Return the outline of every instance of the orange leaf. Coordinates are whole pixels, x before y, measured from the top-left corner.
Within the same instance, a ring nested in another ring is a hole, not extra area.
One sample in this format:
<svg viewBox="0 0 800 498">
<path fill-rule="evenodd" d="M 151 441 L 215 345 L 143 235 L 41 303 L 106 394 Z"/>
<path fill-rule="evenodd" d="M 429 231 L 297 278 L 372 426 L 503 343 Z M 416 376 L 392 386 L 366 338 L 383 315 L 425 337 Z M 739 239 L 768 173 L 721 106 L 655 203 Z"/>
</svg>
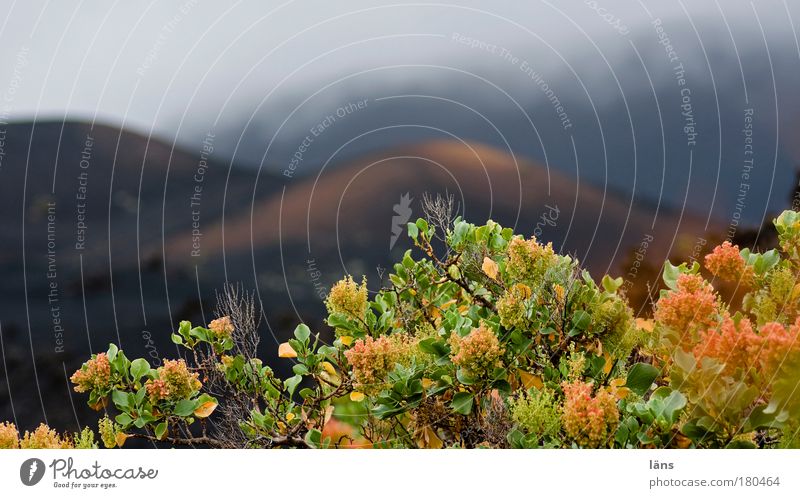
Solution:
<svg viewBox="0 0 800 498">
<path fill-rule="evenodd" d="M 605 362 L 603 370 L 603 373 L 607 375 L 611 370 L 613 368 L 614 362 L 613 358 L 606 352 L 602 355 L 605 357 Z"/>
<path fill-rule="evenodd" d="M 615 378 L 617 379 L 612 379 L 608 384 L 612 387 L 619 387 L 624 386 L 626 382 L 626 378 Z"/>
<path fill-rule="evenodd" d="M 350 346 L 351 345 L 353 341 L 353 337 L 351 336 L 342 336 L 339 338 L 342 344 L 346 346 Z"/>
<path fill-rule="evenodd" d="M 356 402 L 360 402 L 364 400 L 366 396 L 362 393 L 357 391 L 352 391 L 350 394 L 350 400 Z"/>
<path fill-rule="evenodd" d="M 450 300 L 445 302 L 439 307 L 444 310 L 457 303 L 457 301 L 456 299 L 452 299 Z"/>
<path fill-rule="evenodd" d="M 215 409 L 218 405 L 215 401 L 207 401 L 198 406 L 194 411 L 194 415 L 200 418 L 206 418 L 212 414 Z"/>
<path fill-rule="evenodd" d="M 128 435 L 124 433 L 120 432 L 117 432 L 115 436 L 115 440 L 118 447 L 122 448 L 126 441 L 128 437 Z"/>
<path fill-rule="evenodd" d="M 326 361 L 325 361 L 320 364 L 323 369 L 330 375 L 336 375 L 336 371 L 332 364 Z"/>
<path fill-rule="evenodd" d="M 542 389 L 543 385 L 543 382 L 540 376 L 533 375 L 530 373 L 520 369 L 518 369 L 518 373 L 522 382 L 523 386 L 527 389 L 534 388 L 538 389 Z"/>
<path fill-rule="evenodd" d="M 434 430 L 430 426 L 426 426 L 424 429 L 422 434 L 417 441 L 419 446 L 423 448 L 434 449 L 440 449 L 443 447 L 443 443 Z"/>
<path fill-rule="evenodd" d="M 636 325 L 637 327 L 646 331 L 651 332 L 653 331 L 654 324 L 653 320 L 650 320 L 641 318 L 637 318 L 636 321 Z"/>
<path fill-rule="evenodd" d="M 96 411 L 98 411 L 105 407 L 107 404 L 107 399 L 108 398 L 104 397 L 98 400 L 95 404 L 89 404 L 90 408 L 91 408 Z"/>
<path fill-rule="evenodd" d="M 485 256 L 482 265 L 482 269 L 484 273 L 492 279 L 497 281 L 498 269 L 498 265 L 495 261 Z"/>
<path fill-rule="evenodd" d="M 280 358 L 296 358 L 297 354 L 288 342 L 279 344 L 278 353 Z"/>
</svg>

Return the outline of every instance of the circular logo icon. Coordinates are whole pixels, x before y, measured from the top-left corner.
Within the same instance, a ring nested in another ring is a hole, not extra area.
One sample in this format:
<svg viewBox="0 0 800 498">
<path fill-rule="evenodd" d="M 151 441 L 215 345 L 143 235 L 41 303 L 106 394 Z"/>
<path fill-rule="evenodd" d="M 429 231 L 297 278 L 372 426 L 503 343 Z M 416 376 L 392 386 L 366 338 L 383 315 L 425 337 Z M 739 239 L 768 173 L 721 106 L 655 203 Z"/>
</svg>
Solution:
<svg viewBox="0 0 800 498">
<path fill-rule="evenodd" d="M 20 478 L 23 484 L 27 486 L 33 486 L 40 482 L 45 472 L 45 465 L 43 461 L 37 458 L 31 458 L 24 461 L 20 468 Z"/>
</svg>

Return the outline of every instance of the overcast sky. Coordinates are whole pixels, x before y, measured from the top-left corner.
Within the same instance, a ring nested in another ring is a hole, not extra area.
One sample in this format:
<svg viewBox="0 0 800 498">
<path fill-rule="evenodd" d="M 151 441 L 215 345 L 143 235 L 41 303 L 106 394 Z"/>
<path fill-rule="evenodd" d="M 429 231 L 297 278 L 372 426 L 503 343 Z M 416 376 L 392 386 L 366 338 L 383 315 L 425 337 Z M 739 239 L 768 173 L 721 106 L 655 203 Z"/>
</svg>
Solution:
<svg viewBox="0 0 800 498">
<path fill-rule="evenodd" d="M 760 32 L 753 7 L 767 34 L 788 42 L 794 39 L 789 18 L 800 19 L 800 5 L 789 9 L 784 1 L 757 2 L 724 0 L 674 1 L 490 1 L 399 2 L 355 0 L 339 1 L 324 0 L 223 2 L 204 0 L 186 0 L 170 2 L 3 0 L 0 5 L 6 14 L 0 28 L 0 90 L 4 90 L 6 115 L 16 119 L 69 117 L 102 121 L 165 132 L 196 124 L 241 119 L 257 106 L 282 112 L 282 95 L 309 94 L 342 77 L 365 70 L 378 77 L 389 65 L 445 65 L 466 69 L 483 64 L 496 64 L 498 75 L 512 69 L 496 57 L 489 58 L 481 48 L 472 49 L 452 40 L 454 32 L 493 44 L 552 60 L 559 57 L 601 65 L 605 56 L 613 65 L 617 51 L 629 50 L 623 31 L 650 30 L 650 18 L 661 17 L 684 33 L 693 25 L 711 41 L 729 25 L 735 35 Z M 403 79 L 403 72 L 392 71 L 392 80 Z M 408 72 L 411 85 L 420 72 Z M 352 79 L 352 85 L 369 80 Z"/>
</svg>

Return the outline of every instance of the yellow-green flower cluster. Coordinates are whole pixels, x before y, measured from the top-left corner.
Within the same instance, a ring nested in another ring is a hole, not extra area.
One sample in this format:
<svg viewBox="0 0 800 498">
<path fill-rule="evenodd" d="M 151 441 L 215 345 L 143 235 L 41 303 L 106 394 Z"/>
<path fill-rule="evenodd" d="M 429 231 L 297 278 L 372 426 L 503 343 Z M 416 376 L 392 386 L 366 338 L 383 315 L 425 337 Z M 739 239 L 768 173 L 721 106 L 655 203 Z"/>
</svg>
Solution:
<svg viewBox="0 0 800 498">
<path fill-rule="evenodd" d="M 531 296 L 531 291 L 529 287 L 524 284 L 519 283 L 511 286 L 497 302 L 497 311 L 502 326 L 508 329 L 517 328 L 524 329 L 527 322 L 527 311 L 526 302 Z"/>
<path fill-rule="evenodd" d="M 368 303 L 367 304 L 368 296 L 366 278 L 363 279 L 360 285 L 356 284 L 352 277 L 348 275 L 333 286 L 325 302 L 327 309 L 329 313 L 338 313 L 346 315 L 351 318 L 355 318 L 363 320 L 366 314 Z"/>
<path fill-rule="evenodd" d="M 116 445 L 116 440 L 117 426 L 111 419 L 105 416 L 98 421 L 98 432 L 105 448 L 114 448 Z"/>
<path fill-rule="evenodd" d="M 543 277 L 547 269 L 557 264 L 558 258 L 553 249 L 551 243 L 544 245 L 539 244 L 533 236 L 531 239 L 526 240 L 520 237 L 514 237 L 509 243 L 507 247 L 507 254 L 506 271 L 513 281 L 538 281 Z"/>
<path fill-rule="evenodd" d="M 512 418 L 519 428 L 529 434 L 536 434 L 545 439 L 555 437 L 560 432 L 562 425 L 559 407 L 552 390 L 544 388 L 540 390 L 535 389 L 525 392 L 510 400 L 510 409 Z"/>
<path fill-rule="evenodd" d="M 774 321 L 781 321 L 792 322 L 800 313 L 800 285 L 791 268 L 777 268 L 769 273 L 769 278 L 765 285 L 745 298 L 745 306 L 751 313 L 755 315 L 757 324 L 761 325 Z"/>
<path fill-rule="evenodd" d="M 95 449 L 98 447 L 95 443 L 95 435 L 93 431 L 88 427 L 84 427 L 80 433 L 75 433 L 73 439 L 73 444 L 75 449 Z"/>
</svg>

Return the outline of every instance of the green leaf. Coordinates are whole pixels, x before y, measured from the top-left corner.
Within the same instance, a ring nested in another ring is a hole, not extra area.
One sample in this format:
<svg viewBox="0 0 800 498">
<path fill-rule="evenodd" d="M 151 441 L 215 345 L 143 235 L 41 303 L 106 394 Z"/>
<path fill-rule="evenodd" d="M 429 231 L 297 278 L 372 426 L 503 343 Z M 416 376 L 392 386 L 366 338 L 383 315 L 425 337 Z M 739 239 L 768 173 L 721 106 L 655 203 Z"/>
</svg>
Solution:
<svg viewBox="0 0 800 498">
<path fill-rule="evenodd" d="M 754 267 L 755 272 L 760 275 L 765 273 L 774 267 L 780 261 L 780 257 L 778 251 L 773 249 L 760 255 L 756 261 Z"/>
<path fill-rule="evenodd" d="M 172 333 L 170 337 L 173 343 L 179 345 L 183 345 L 184 343 L 182 336 L 178 334 Z"/>
<path fill-rule="evenodd" d="M 664 267 L 663 276 L 663 280 L 667 287 L 672 290 L 677 290 L 677 280 L 681 273 L 682 273 L 680 268 L 671 264 L 669 261 L 666 261 Z"/>
<path fill-rule="evenodd" d="M 457 376 L 458 381 L 465 385 L 473 385 L 476 381 L 476 379 L 467 373 L 463 368 L 459 368 L 456 373 L 456 378 Z"/>
<path fill-rule="evenodd" d="M 408 223 L 407 226 L 408 231 L 408 235 L 411 239 L 415 240 L 418 238 L 419 230 L 416 224 L 414 223 Z"/>
<path fill-rule="evenodd" d="M 435 355 L 437 358 L 446 357 L 451 352 L 445 340 L 434 338 L 428 338 L 418 342 L 418 347 L 424 352 Z"/>
<path fill-rule="evenodd" d="M 305 440 L 307 444 L 313 448 L 319 448 L 321 443 L 321 439 L 322 433 L 317 429 L 311 429 L 306 433 Z"/>
<path fill-rule="evenodd" d="M 572 318 L 572 322 L 575 328 L 581 331 L 585 331 L 591 323 L 591 315 L 587 312 L 583 310 L 579 310 L 574 313 Z"/>
<path fill-rule="evenodd" d="M 619 277 L 615 279 L 611 278 L 609 275 L 605 275 L 602 280 L 602 286 L 607 292 L 612 293 L 619 289 L 623 283 L 623 278 Z"/>
<path fill-rule="evenodd" d="M 293 395 L 298 385 L 299 385 L 303 378 L 301 375 L 295 375 L 289 378 L 284 381 L 284 385 L 288 392 L 290 396 Z"/>
<path fill-rule="evenodd" d="M 109 361 L 110 362 L 114 362 L 118 352 L 118 348 L 115 344 L 111 343 L 108 348 L 107 353 L 107 357 Z"/>
<path fill-rule="evenodd" d="M 627 441 L 628 441 L 630 433 L 628 427 L 624 424 L 620 424 L 615 435 L 615 442 L 620 446 L 624 446 Z"/>
<path fill-rule="evenodd" d="M 166 421 L 164 421 L 157 425 L 155 429 L 155 435 L 157 439 L 161 440 L 166 436 L 167 430 L 167 425 Z"/>
<path fill-rule="evenodd" d="M 762 404 L 755 407 L 747 419 L 745 429 L 747 432 L 759 429 L 772 428 L 781 425 L 776 422 L 776 413 L 768 414 L 764 412 L 767 406 L 767 405 Z"/>
<path fill-rule="evenodd" d="M 130 407 L 129 402 L 128 393 L 114 389 L 112 392 L 112 400 L 117 407 L 121 409 Z"/>
<path fill-rule="evenodd" d="M 339 328 L 347 330 L 351 330 L 354 328 L 347 316 L 341 313 L 333 313 L 328 316 L 326 321 L 329 326 L 335 328 Z"/>
<path fill-rule="evenodd" d="M 193 327 L 189 332 L 189 336 L 197 339 L 201 341 L 210 342 L 211 335 L 209 330 L 203 327 Z"/>
<path fill-rule="evenodd" d="M 181 417 L 186 417 L 192 415 L 198 404 L 196 400 L 183 399 L 177 402 L 173 411 L 174 414 Z"/>
<path fill-rule="evenodd" d="M 132 422 L 133 421 L 132 417 L 128 414 L 123 412 L 119 414 L 115 417 L 115 421 L 125 427 L 129 426 Z"/>
<path fill-rule="evenodd" d="M 469 415 L 472 411 L 474 399 L 474 395 L 472 393 L 462 392 L 454 394 L 451 406 L 455 412 L 464 415 Z"/>
<path fill-rule="evenodd" d="M 642 395 L 648 391 L 652 384 L 659 374 L 659 370 L 651 365 L 644 363 L 637 363 L 632 366 L 628 374 L 626 382 L 626 387 L 627 387 L 637 394 Z"/>
<path fill-rule="evenodd" d="M 375 407 L 372 411 L 373 415 L 380 420 L 383 420 L 390 417 L 398 414 L 403 413 L 404 409 L 402 407 L 398 408 L 385 404 L 380 404 Z"/>
<path fill-rule="evenodd" d="M 295 338 L 302 343 L 306 343 L 310 336 L 311 332 L 308 326 L 302 323 L 295 328 L 294 333 Z"/>
<path fill-rule="evenodd" d="M 141 405 L 141 404 L 145 397 L 147 393 L 147 390 L 145 386 L 142 386 L 137 392 L 135 396 L 135 401 L 137 405 Z"/>
<path fill-rule="evenodd" d="M 680 432 L 694 441 L 698 441 L 703 439 L 713 433 L 707 429 L 703 427 L 698 424 L 698 420 L 693 420 L 686 423 L 681 427 Z"/>
<path fill-rule="evenodd" d="M 150 370 L 150 365 L 144 358 L 139 358 L 132 361 L 130 368 L 130 373 L 134 381 L 137 381 L 143 376 Z"/>
</svg>

